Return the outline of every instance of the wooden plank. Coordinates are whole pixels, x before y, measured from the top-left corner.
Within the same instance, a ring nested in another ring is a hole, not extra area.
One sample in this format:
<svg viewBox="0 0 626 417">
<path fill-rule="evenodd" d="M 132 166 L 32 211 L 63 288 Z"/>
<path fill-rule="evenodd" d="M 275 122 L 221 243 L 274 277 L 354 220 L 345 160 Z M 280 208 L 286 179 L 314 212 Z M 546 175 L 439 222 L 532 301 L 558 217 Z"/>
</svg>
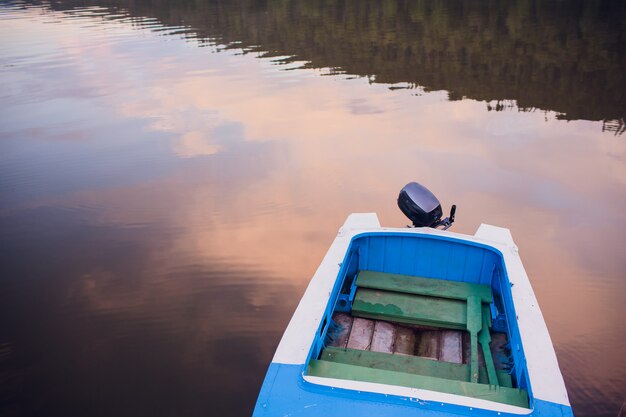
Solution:
<svg viewBox="0 0 626 417">
<path fill-rule="evenodd" d="M 474 296 L 470 296 L 467 300 L 467 330 L 471 333 L 477 333 L 481 330 L 483 321 L 482 320 L 481 303 L 480 298 Z"/>
<path fill-rule="evenodd" d="M 418 388 L 482 399 L 522 407 L 528 407 L 528 396 L 526 390 L 502 387 L 496 387 L 488 385 L 415 374 L 333 362 L 322 360 L 311 360 L 307 370 L 308 375 L 349 380 L 370 382 L 414 388 Z M 402 356 L 394 356 L 398 358 L 410 358 Z M 454 364 L 447 365 L 462 366 Z"/>
<path fill-rule="evenodd" d="M 370 348 L 373 333 L 374 325 L 374 321 L 361 318 L 354 318 L 349 338 L 347 344 L 347 348 L 355 349 L 366 350 Z"/>
<path fill-rule="evenodd" d="M 478 364 L 478 343 L 477 334 L 482 327 L 481 310 L 481 298 L 474 296 L 467 297 L 467 329 L 470 334 L 470 357 L 471 379 L 472 382 L 478 382 L 479 373 Z"/>
<path fill-rule="evenodd" d="M 416 335 L 413 329 L 402 326 L 397 326 L 396 332 L 396 336 L 394 346 L 394 353 L 408 355 L 414 355 L 416 347 Z"/>
<path fill-rule="evenodd" d="M 483 302 L 482 305 L 482 318 L 487 320 L 486 321 L 487 327 L 492 327 L 492 323 L 491 310 L 489 304 L 487 304 Z"/>
<path fill-rule="evenodd" d="M 388 322 L 382 321 L 376 321 L 375 323 L 370 350 L 377 352 L 392 353 L 395 337 L 396 330 L 394 325 Z"/>
<path fill-rule="evenodd" d="M 513 388 L 512 380 L 511 376 L 505 371 L 496 371 L 498 380 L 498 386 Z M 486 368 L 485 366 L 479 365 L 479 378 L 478 383 L 483 384 L 489 384 L 489 380 Z"/>
<path fill-rule="evenodd" d="M 330 346 L 346 347 L 352 326 L 353 321 L 353 317 L 348 314 L 342 313 L 334 313 L 333 318 L 334 326 L 332 327 L 332 331 L 329 331 Z"/>
<path fill-rule="evenodd" d="M 505 371 L 497 370 L 496 372 L 498 377 L 499 385 L 502 386 L 511 388 L 513 387 L 511 375 L 509 373 Z"/>
<path fill-rule="evenodd" d="M 478 336 L 481 346 L 484 359 L 490 385 L 499 385 L 499 382 L 494 363 L 493 359 L 491 354 L 490 345 L 491 338 L 489 330 L 489 317 L 483 314 L 483 325 L 481 330 Z"/>
<path fill-rule="evenodd" d="M 332 347 L 326 347 L 320 356 L 321 360 L 329 361 L 389 370 L 463 381 L 469 381 L 470 377 L 470 369 L 469 365 L 438 361 L 427 358 L 415 356 L 382 353 L 369 351 Z M 508 387 L 512 387 L 512 382 L 511 377 L 506 371 L 497 371 L 500 386 Z M 484 384 L 488 384 L 487 370 L 481 365 L 479 373 L 479 383 Z"/>
<path fill-rule="evenodd" d="M 396 274 L 392 274 L 372 271 L 361 270 L 357 278 L 356 285 L 360 287 L 435 297 L 464 300 L 471 296 L 476 296 L 482 299 L 483 303 L 492 303 L 492 294 L 490 286 L 469 283 Z"/>
<path fill-rule="evenodd" d="M 454 380 L 468 381 L 470 372 L 469 366 L 465 365 L 434 361 L 430 359 L 414 356 L 396 355 L 378 352 L 326 347 L 319 358 L 322 360 L 347 364 L 394 371 L 410 373 L 418 375 L 425 375 Z"/>
<path fill-rule="evenodd" d="M 445 330 L 441 332 L 441 342 L 439 359 L 442 361 L 460 364 L 463 362 L 462 341 L 462 332 L 453 330 Z"/>
<path fill-rule="evenodd" d="M 352 309 L 353 316 L 372 318 L 403 323 L 428 325 L 455 329 L 466 329 L 467 315 L 466 303 L 462 301 L 415 295 L 380 291 L 364 288 L 359 288 L 356 293 Z"/>
<path fill-rule="evenodd" d="M 430 358 L 437 360 L 438 358 L 440 331 L 424 331 L 419 333 L 417 347 L 416 352 L 418 356 Z"/>
<path fill-rule="evenodd" d="M 486 366 L 485 362 L 482 348 L 481 347 L 480 342 L 479 340 L 478 357 L 478 362 L 479 368 L 482 368 Z"/>
</svg>

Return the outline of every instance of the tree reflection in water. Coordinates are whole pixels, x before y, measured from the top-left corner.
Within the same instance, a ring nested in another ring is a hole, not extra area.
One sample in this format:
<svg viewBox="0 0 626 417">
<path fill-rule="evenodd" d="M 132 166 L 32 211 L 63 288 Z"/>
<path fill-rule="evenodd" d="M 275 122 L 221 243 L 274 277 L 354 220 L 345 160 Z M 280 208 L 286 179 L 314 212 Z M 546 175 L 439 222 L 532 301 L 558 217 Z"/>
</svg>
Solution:
<svg viewBox="0 0 626 417">
<path fill-rule="evenodd" d="M 513 109 L 532 111 L 536 109 L 555 111 L 560 119 L 604 120 L 603 130 L 623 134 L 626 114 L 626 28 L 626 2 L 573 2 L 520 0 L 507 2 L 463 0 L 458 2 L 350 0 L 337 1 L 319 0 L 265 0 L 261 1 L 243 0 L 171 1 L 70 0 L 52 3 L 51 8 L 63 10 L 93 5 L 108 7 L 135 16 L 158 18 L 164 25 L 188 27 L 193 33 L 187 35 L 251 52 L 260 52 L 263 57 L 288 56 L 282 62 L 306 61 L 308 66 L 367 77 L 373 82 L 391 84 L 408 83 L 409 88 L 420 86 L 426 91 L 446 90 L 450 100 L 469 98 L 488 102 L 487 109 L 498 111 Z"/>
</svg>

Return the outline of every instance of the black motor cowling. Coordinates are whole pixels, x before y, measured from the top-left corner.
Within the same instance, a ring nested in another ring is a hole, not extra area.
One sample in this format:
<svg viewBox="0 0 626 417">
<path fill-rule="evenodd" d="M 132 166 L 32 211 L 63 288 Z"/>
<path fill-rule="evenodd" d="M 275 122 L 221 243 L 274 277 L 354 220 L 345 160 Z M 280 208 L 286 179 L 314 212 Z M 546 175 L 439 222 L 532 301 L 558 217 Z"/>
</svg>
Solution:
<svg viewBox="0 0 626 417">
<path fill-rule="evenodd" d="M 412 222 L 415 227 L 433 227 L 444 226 L 445 230 L 451 225 L 454 220 L 456 206 L 452 206 L 450 217 L 442 220 L 443 211 L 439 200 L 425 187 L 415 182 L 411 182 L 402 188 L 398 198 L 398 205 L 400 209 Z"/>
</svg>

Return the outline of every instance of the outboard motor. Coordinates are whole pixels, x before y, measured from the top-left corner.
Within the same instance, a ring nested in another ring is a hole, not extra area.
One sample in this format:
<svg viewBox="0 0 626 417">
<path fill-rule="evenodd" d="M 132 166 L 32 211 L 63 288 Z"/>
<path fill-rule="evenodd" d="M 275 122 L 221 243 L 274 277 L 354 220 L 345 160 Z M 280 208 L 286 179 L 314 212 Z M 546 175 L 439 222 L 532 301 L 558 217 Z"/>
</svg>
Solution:
<svg viewBox="0 0 626 417">
<path fill-rule="evenodd" d="M 451 226 L 455 219 L 456 205 L 452 205 L 449 218 L 441 219 L 443 214 L 440 202 L 427 188 L 415 182 L 411 182 L 402 188 L 398 198 L 398 205 L 400 209 L 412 222 L 414 227 L 427 227 L 436 228 L 443 225 L 443 230 L 447 229 Z"/>
</svg>

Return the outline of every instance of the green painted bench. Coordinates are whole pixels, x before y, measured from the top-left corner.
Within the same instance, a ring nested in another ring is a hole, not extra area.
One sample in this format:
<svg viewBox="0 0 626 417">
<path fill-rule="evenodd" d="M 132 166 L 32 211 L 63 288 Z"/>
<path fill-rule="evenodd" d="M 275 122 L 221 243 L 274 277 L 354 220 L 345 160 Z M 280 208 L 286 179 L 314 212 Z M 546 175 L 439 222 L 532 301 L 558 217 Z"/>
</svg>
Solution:
<svg viewBox="0 0 626 417">
<path fill-rule="evenodd" d="M 490 286 L 484 285 L 422 277 L 420 277 L 363 270 L 357 275 L 356 286 L 362 288 L 366 288 L 411 294 L 459 300 L 465 301 L 469 296 L 477 296 L 485 303 L 490 303 L 493 301 Z"/>
<path fill-rule="evenodd" d="M 467 326 L 467 305 L 465 301 L 444 299 L 419 295 L 395 293 L 364 288 L 358 288 L 352 306 L 352 315 L 361 317 L 385 320 L 402 323 L 449 328 L 454 329 L 465 330 Z"/>
<path fill-rule="evenodd" d="M 319 359 L 326 361 L 399 372 L 403 372 L 446 379 L 462 381 L 469 381 L 471 373 L 469 365 L 434 360 L 417 356 L 403 355 L 336 347 L 326 347 L 322 352 Z M 512 387 L 511 376 L 505 371 L 497 371 L 495 375 L 502 387 Z M 478 383 L 489 384 L 489 378 L 486 367 L 480 367 Z"/>
<path fill-rule="evenodd" d="M 461 381 L 397 371 L 348 364 L 323 360 L 311 360 L 307 370 L 308 375 L 315 376 L 368 382 L 423 389 L 471 397 L 522 407 L 528 407 L 528 395 L 526 391 L 520 389 Z"/>
</svg>

